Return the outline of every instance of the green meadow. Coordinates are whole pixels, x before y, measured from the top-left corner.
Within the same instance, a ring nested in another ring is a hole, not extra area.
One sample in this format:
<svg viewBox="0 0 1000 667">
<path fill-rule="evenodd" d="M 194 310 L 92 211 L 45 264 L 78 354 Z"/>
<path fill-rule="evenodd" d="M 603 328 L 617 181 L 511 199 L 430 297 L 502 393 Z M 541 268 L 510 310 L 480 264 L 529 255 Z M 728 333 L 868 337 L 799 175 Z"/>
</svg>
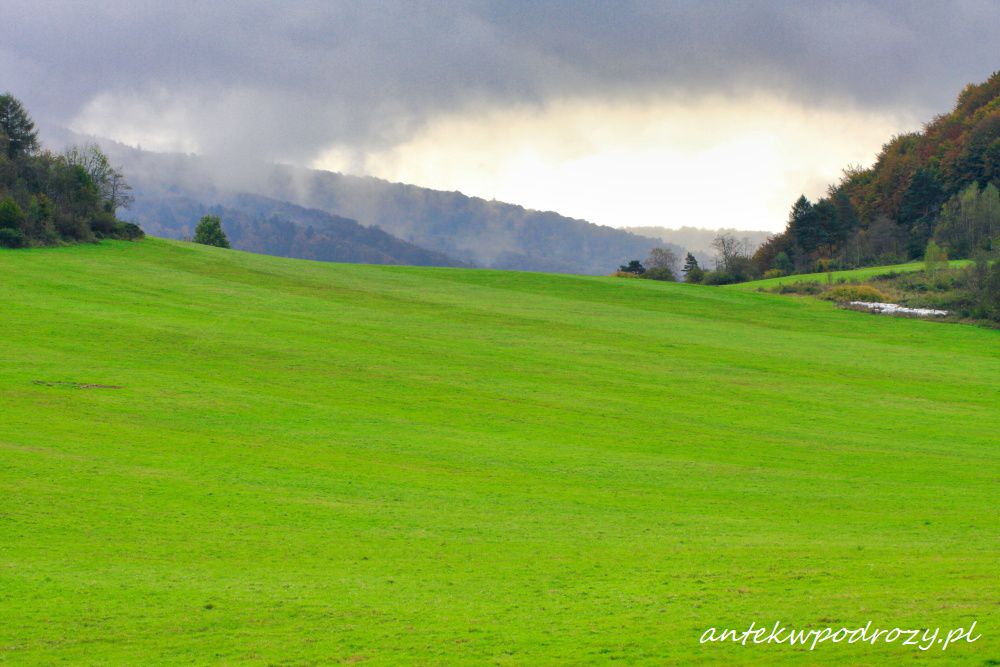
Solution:
<svg viewBox="0 0 1000 667">
<path fill-rule="evenodd" d="M 326 264 L 261 256 L 150 238 L 144 241 L 0 252 L 0 664 L 375 664 L 887 664 L 917 661 L 982 665 L 1000 662 L 1000 331 L 852 312 L 819 300 L 652 281 L 494 271 Z M 977 641 L 924 651 L 897 643 L 745 646 L 698 642 L 704 630 L 775 623 L 797 628 L 957 628 L 976 622 Z"/>
</svg>

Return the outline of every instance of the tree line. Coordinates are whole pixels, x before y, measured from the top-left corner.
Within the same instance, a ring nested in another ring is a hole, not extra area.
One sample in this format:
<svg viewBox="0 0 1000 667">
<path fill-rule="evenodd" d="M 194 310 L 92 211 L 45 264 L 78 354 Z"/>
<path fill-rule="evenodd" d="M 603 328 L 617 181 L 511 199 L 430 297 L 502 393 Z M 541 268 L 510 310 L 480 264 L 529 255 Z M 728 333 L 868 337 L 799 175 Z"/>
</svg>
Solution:
<svg viewBox="0 0 1000 667">
<path fill-rule="evenodd" d="M 769 239 L 752 257 L 756 272 L 771 275 L 821 271 L 900 262 L 923 258 L 931 241 L 953 258 L 972 258 L 997 252 L 1000 242 L 1000 71 L 981 84 L 966 86 L 951 113 L 936 117 L 919 132 L 898 135 L 884 145 L 872 168 L 848 167 L 839 182 L 830 186 L 826 195 L 813 202 L 803 195 L 793 202 L 785 231 Z"/>
<path fill-rule="evenodd" d="M 714 269 L 703 268 L 691 252 L 686 253 L 682 262 L 670 248 L 653 248 L 645 262 L 633 260 L 621 266 L 613 275 L 624 277 L 633 277 L 669 281 L 682 280 L 689 283 L 719 285 L 745 281 L 754 279 L 760 275 L 754 264 L 750 242 L 736 237 L 732 233 L 724 232 L 717 235 L 709 246 L 716 252 L 716 264 Z"/>
<path fill-rule="evenodd" d="M 114 168 L 97 145 L 74 146 L 59 154 L 43 149 L 40 144 L 35 124 L 21 102 L 9 93 L 0 95 L 0 247 L 12 248 L 95 241 L 104 238 L 137 239 L 143 236 L 142 230 L 135 224 L 118 220 L 115 213 L 131 204 L 131 189 L 119 168 Z"/>
</svg>

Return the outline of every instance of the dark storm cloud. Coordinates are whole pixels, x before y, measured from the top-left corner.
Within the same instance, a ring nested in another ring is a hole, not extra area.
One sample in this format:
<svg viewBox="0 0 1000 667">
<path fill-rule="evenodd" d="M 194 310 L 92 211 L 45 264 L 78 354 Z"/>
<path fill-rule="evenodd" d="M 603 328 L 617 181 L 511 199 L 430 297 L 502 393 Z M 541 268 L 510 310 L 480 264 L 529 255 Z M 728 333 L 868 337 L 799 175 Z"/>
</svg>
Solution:
<svg viewBox="0 0 1000 667">
<path fill-rule="evenodd" d="M 508 103 L 533 103 L 566 96 L 608 98 L 671 94 L 734 93 L 768 90 L 807 104 L 842 103 L 928 114 L 945 110 L 964 83 L 985 78 L 999 65 L 1000 14 L 994 2 L 601 2 L 348 2 L 46 3 L 6 0 L 3 7 L 4 38 L 0 43 L 0 86 L 23 98 L 40 121 L 68 124 L 94 99 L 105 99 L 104 113 L 113 113 L 116 99 L 146 105 L 148 115 L 133 122 L 156 124 L 158 113 L 178 106 L 196 143 L 211 150 L 239 141 L 264 158 L 305 159 L 334 142 L 364 148 L 398 141 L 433 114 Z"/>
</svg>

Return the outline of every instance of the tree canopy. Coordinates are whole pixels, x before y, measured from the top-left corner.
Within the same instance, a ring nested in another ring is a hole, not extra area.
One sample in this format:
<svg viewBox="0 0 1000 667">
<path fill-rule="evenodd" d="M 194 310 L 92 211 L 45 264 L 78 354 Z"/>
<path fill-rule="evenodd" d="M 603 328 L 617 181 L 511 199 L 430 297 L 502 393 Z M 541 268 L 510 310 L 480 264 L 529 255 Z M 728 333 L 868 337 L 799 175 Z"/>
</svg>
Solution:
<svg viewBox="0 0 1000 667">
<path fill-rule="evenodd" d="M 793 203 L 785 231 L 769 239 L 753 256 L 758 272 L 772 270 L 805 272 L 922 259 L 929 241 L 933 239 L 951 258 L 973 257 L 977 252 L 996 252 L 1000 246 L 1000 230 L 995 193 L 1000 185 L 1000 71 L 983 83 L 964 88 L 953 110 L 930 121 L 921 132 L 897 135 L 884 145 L 872 167 L 847 166 L 839 182 L 830 186 L 827 195 L 812 203 L 803 195 Z"/>
<path fill-rule="evenodd" d="M 63 156 L 41 149 L 33 122 L 20 101 L 8 93 L 0 96 L 0 246 L 9 247 L 35 246 L 113 238 L 136 239 L 143 233 L 135 224 L 118 221 L 116 212 L 130 203 L 129 188 L 120 170 L 112 167 L 97 145 L 69 149 Z"/>
</svg>

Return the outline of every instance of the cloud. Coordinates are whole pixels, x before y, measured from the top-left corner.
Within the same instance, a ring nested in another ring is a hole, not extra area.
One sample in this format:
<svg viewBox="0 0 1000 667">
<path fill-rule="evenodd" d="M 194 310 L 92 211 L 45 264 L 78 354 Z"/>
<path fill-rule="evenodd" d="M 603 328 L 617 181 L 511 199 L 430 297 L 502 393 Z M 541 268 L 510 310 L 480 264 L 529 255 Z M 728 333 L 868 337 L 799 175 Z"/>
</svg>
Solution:
<svg viewBox="0 0 1000 667">
<path fill-rule="evenodd" d="M 499 107 L 477 114 L 441 115 L 406 141 L 386 149 L 369 151 L 361 159 L 337 148 L 318 157 L 313 166 L 330 170 L 376 174 L 384 178 L 446 190 L 458 190 L 614 226 L 727 227 L 776 231 L 783 228 L 791 202 L 802 193 L 814 198 L 825 193 L 827 185 L 840 177 L 840 169 L 851 163 L 869 162 L 875 151 L 897 128 L 920 126 L 916 119 L 849 107 L 811 108 L 781 97 L 760 93 L 735 101 L 719 95 L 690 98 L 668 96 L 636 102 L 596 102 L 587 99 L 561 100 L 543 105 Z"/>
<path fill-rule="evenodd" d="M 404 142 L 439 116 L 512 105 L 540 105 L 561 99 L 640 99 L 646 96 L 778 93 L 805 105 L 848 104 L 879 110 L 944 111 L 964 82 L 985 78 L 993 69 L 1000 16 L 992 2 L 922 3 L 900 2 L 602 2 L 459 2 L 452 0 L 429 2 L 159 2 L 47 3 L 7 0 L 4 11 L 7 30 L 0 52 L 2 83 L 25 100 L 38 118 L 95 133 L 118 132 L 147 142 L 203 151 L 253 151 L 259 158 L 307 161 L 336 145 L 359 151 L 379 150 Z"/>
</svg>

